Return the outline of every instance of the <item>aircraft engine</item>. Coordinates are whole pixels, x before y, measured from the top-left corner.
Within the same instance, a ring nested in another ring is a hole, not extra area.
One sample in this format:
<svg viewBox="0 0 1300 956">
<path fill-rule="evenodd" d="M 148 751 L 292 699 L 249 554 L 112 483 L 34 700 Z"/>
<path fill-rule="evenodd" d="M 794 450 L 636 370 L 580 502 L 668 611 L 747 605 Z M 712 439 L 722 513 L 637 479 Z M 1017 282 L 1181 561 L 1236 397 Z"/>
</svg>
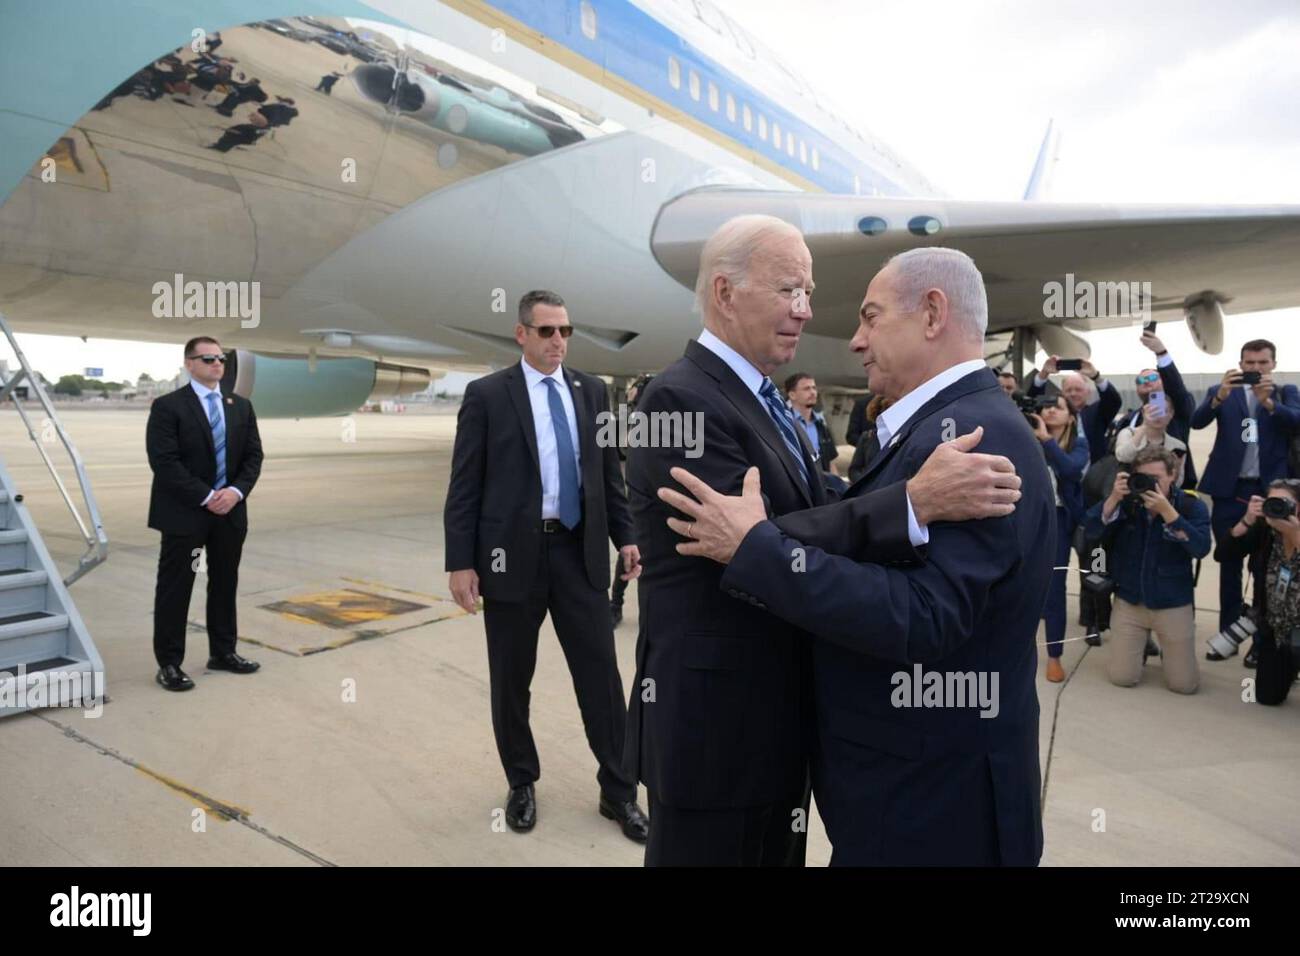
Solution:
<svg viewBox="0 0 1300 956">
<path fill-rule="evenodd" d="M 1032 331 L 1048 355 L 1057 355 L 1063 358 L 1090 358 L 1091 352 L 1090 344 L 1078 334 L 1058 325 L 1035 325 Z"/>
<path fill-rule="evenodd" d="M 429 386 L 431 376 L 427 370 L 356 357 L 317 357 L 258 354 L 241 349 L 228 352 L 223 386 L 233 381 L 233 392 L 251 400 L 260 418 L 293 418 L 339 416 L 349 414 L 368 401 L 388 400 L 422 391 Z"/>
<path fill-rule="evenodd" d="M 1212 292 L 1206 292 L 1193 299 L 1188 299 L 1184 304 L 1185 319 L 1194 341 L 1201 350 L 1209 354 L 1218 354 L 1222 351 L 1224 339 L 1224 315 L 1220 301 Z"/>
</svg>

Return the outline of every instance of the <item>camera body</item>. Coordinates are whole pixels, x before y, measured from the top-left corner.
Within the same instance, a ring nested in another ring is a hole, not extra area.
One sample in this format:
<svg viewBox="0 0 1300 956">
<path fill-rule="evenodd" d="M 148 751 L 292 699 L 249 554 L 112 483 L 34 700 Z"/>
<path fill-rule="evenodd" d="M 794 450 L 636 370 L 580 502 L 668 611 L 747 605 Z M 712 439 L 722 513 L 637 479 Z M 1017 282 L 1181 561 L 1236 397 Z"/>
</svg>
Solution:
<svg viewBox="0 0 1300 956">
<path fill-rule="evenodd" d="M 1045 396 L 1029 397 L 1023 395 L 1014 399 L 1027 421 L 1032 428 L 1034 424 L 1032 416 L 1041 414 L 1042 410 L 1056 406 L 1059 396 Z"/>
<path fill-rule="evenodd" d="M 1137 508 L 1143 507 L 1142 497 L 1143 493 L 1156 489 L 1158 483 L 1156 477 L 1142 472 L 1125 472 L 1128 478 L 1129 491 L 1124 500 L 1124 504 Z"/>
<path fill-rule="evenodd" d="M 1262 376 L 1259 371 L 1243 371 L 1239 378 L 1240 384 L 1247 386 L 1253 386 L 1260 383 Z"/>
<path fill-rule="evenodd" d="M 1268 497 L 1264 499 L 1261 510 L 1265 517 L 1277 519 L 1285 519 L 1297 513 L 1296 502 L 1289 498 Z"/>
</svg>

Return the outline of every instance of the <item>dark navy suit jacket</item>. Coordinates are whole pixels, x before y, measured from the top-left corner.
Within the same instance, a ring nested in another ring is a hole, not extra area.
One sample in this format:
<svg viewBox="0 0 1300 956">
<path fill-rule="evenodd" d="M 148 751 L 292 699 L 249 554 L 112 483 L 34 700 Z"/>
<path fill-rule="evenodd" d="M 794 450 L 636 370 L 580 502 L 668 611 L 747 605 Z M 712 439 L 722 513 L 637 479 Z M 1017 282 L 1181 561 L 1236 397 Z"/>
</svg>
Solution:
<svg viewBox="0 0 1300 956">
<path fill-rule="evenodd" d="M 833 864 L 1037 865 L 1041 852 L 1036 635 L 1052 572 L 1055 506 L 1043 453 L 1022 415 L 1001 391 L 991 370 L 981 370 L 959 379 L 920 408 L 848 491 L 844 501 L 763 522 L 748 533 L 722 578 L 722 586 L 742 595 L 759 595 L 768 610 L 814 636 L 814 693 L 817 733 L 813 789 L 834 849 Z M 941 440 L 984 426 L 979 451 L 1008 456 L 1022 479 L 1022 499 L 1010 517 L 958 523 L 933 522 L 925 562 L 891 567 L 826 553 L 818 542 L 839 538 L 858 496 L 914 475 Z M 919 663 L 923 685 L 934 671 L 955 691 L 982 677 L 990 691 L 997 678 L 996 716 L 982 717 L 979 706 L 903 707 L 903 674 L 910 683 Z"/>
<path fill-rule="evenodd" d="M 680 465 L 723 494 L 738 495 L 748 467 L 757 466 L 769 514 L 783 514 L 826 502 L 822 484 L 807 485 L 763 406 L 719 356 L 692 340 L 682 357 L 647 385 L 637 405 L 641 412 L 703 415 L 703 455 L 690 459 L 680 447 L 634 447 L 628 453 L 627 476 L 631 507 L 644 570 L 638 582 L 640 623 L 624 760 L 658 802 L 680 808 L 716 810 L 764 805 L 802 796 L 807 784 L 807 736 L 811 720 L 809 643 L 803 633 L 761 609 L 758 599 L 726 592 L 718 586 L 724 568 L 705 558 L 680 555 L 675 548 L 684 540 L 666 525 L 668 516 L 685 517 L 657 498 L 658 487 L 681 488 L 668 472 Z M 908 540 L 903 484 L 861 498 L 853 528 L 881 554 L 916 555 Z M 814 454 L 804 445 L 804 466 L 816 476 Z"/>
<path fill-rule="evenodd" d="M 1232 498 L 1244 457 L 1243 421 L 1250 417 L 1243 387 L 1233 388 L 1230 395 L 1217 409 L 1212 407 L 1212 401 L 1218 390 L 1218 385 L 1209 388 L 1203 401 L 1192 415 L 1191 426 L 1198 430 L 1217 420 L 1217 428 L 1214 446 L 1201 478 L 1198 490 L 1215 498 Z M 1266 484 L 1274 479 L 1287 477 L 1288 446 L 1292 434 L 1300 425 L 1300 395 L 1294 385 L 1284 385 L 1274 390 L 1274 410 L 1271 414 L 1261 406 L 1257 406 L 1256 435 L 1259 445 L 1260 480 Z"/>
</svg>

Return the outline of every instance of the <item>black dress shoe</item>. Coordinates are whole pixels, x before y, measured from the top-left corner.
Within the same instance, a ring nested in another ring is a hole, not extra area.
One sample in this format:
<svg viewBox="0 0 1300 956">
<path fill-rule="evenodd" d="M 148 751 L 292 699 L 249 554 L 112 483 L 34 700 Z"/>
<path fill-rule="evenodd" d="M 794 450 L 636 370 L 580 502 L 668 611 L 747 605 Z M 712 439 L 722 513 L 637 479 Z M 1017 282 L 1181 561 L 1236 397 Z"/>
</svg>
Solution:
<svg viewBox="0 0 1300 956">
<path fill-rule="evenodd" d="M 1243 664 L 1246 668 L 1253 669 L 1257 668 L 1257 650 L 1253 645 L 1252 648 L 1243 660 Z"/>
<path fill-rule="evenodd" d="M 626 802 L 613 801 L 601 794 L 599 804 L 599 812 L 603 817 L 615 820 L 620 823 L 623 834 L 629 839 L 639 843 L 647 843 L 649 826 L 648 819 L 635 800 Z"/>
<path fill-rule="evenodd" d="M 159 669 L 156 678 L 156 682 L 169 691 L 185 691 L 193 689 L 196 684 L 176 665 L 165 665 Z"/>
<path fill-rule="evenodd" d="M 536 823 L 537 809 L 534 787 L 532 783 L 512 788 L 508 797 L 505 816 L 507 824 L 511 829 L 517 832 L 526 832 L 532 829 Z"/>
<path fill-rule="evenodd" d="M 1085 638 L 1085 643 L 1089 646 L 1098 647 L 1102 645 L 1102 641 L 1100 633 L 1094 631 L 1087 634 Z"/>
<path fill-rule="evenodd" d="M 243 658 L 234 652 L 230 652 L 219 657 L 210 657 L 207 664 L 208 670 L 222 670 L 240 674 L 250 674 L 260 669 L 260 664 Z"/>
</svg>

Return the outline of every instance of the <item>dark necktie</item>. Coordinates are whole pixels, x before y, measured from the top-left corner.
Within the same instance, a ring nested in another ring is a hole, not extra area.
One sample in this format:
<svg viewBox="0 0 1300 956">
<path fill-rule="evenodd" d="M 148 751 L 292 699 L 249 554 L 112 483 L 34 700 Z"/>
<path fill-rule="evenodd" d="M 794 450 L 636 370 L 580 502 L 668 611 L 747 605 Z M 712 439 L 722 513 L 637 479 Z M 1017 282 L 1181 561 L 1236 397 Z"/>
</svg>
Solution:
<svg viewBox="0 0 1300 956">
<path fill-rule="evenodd" d="M 772 419 L 788 450 L 793 457 L 806 484 L 810 486 L 809 477 L 790 411 L 778 396 L 774 385 L 770 379 L 765 378 L 759 390 L 759 394 L 768 413 Z"/>
<path fill-rule="evenodd" d="M 216 392 L 210 392 L 206 397 L 209 408 L 208 418 L 212 431 L 216 461 L 216 474 L 215 489 L 222 489 L 226 484 L 226 431 L 224 421 L 218 405 L 219 397 Z"/>
<path fill-rule="evenodd" d="M 548 388 L 548 402 L 552 425 L 556 440 L 560 482 L 559 495 L 559 521 L 572 531 L 581 521 L 581 503 L 576 458 L 567 416 L 555 379 L 548 377 L 543 380 Z"/>
</svg>

